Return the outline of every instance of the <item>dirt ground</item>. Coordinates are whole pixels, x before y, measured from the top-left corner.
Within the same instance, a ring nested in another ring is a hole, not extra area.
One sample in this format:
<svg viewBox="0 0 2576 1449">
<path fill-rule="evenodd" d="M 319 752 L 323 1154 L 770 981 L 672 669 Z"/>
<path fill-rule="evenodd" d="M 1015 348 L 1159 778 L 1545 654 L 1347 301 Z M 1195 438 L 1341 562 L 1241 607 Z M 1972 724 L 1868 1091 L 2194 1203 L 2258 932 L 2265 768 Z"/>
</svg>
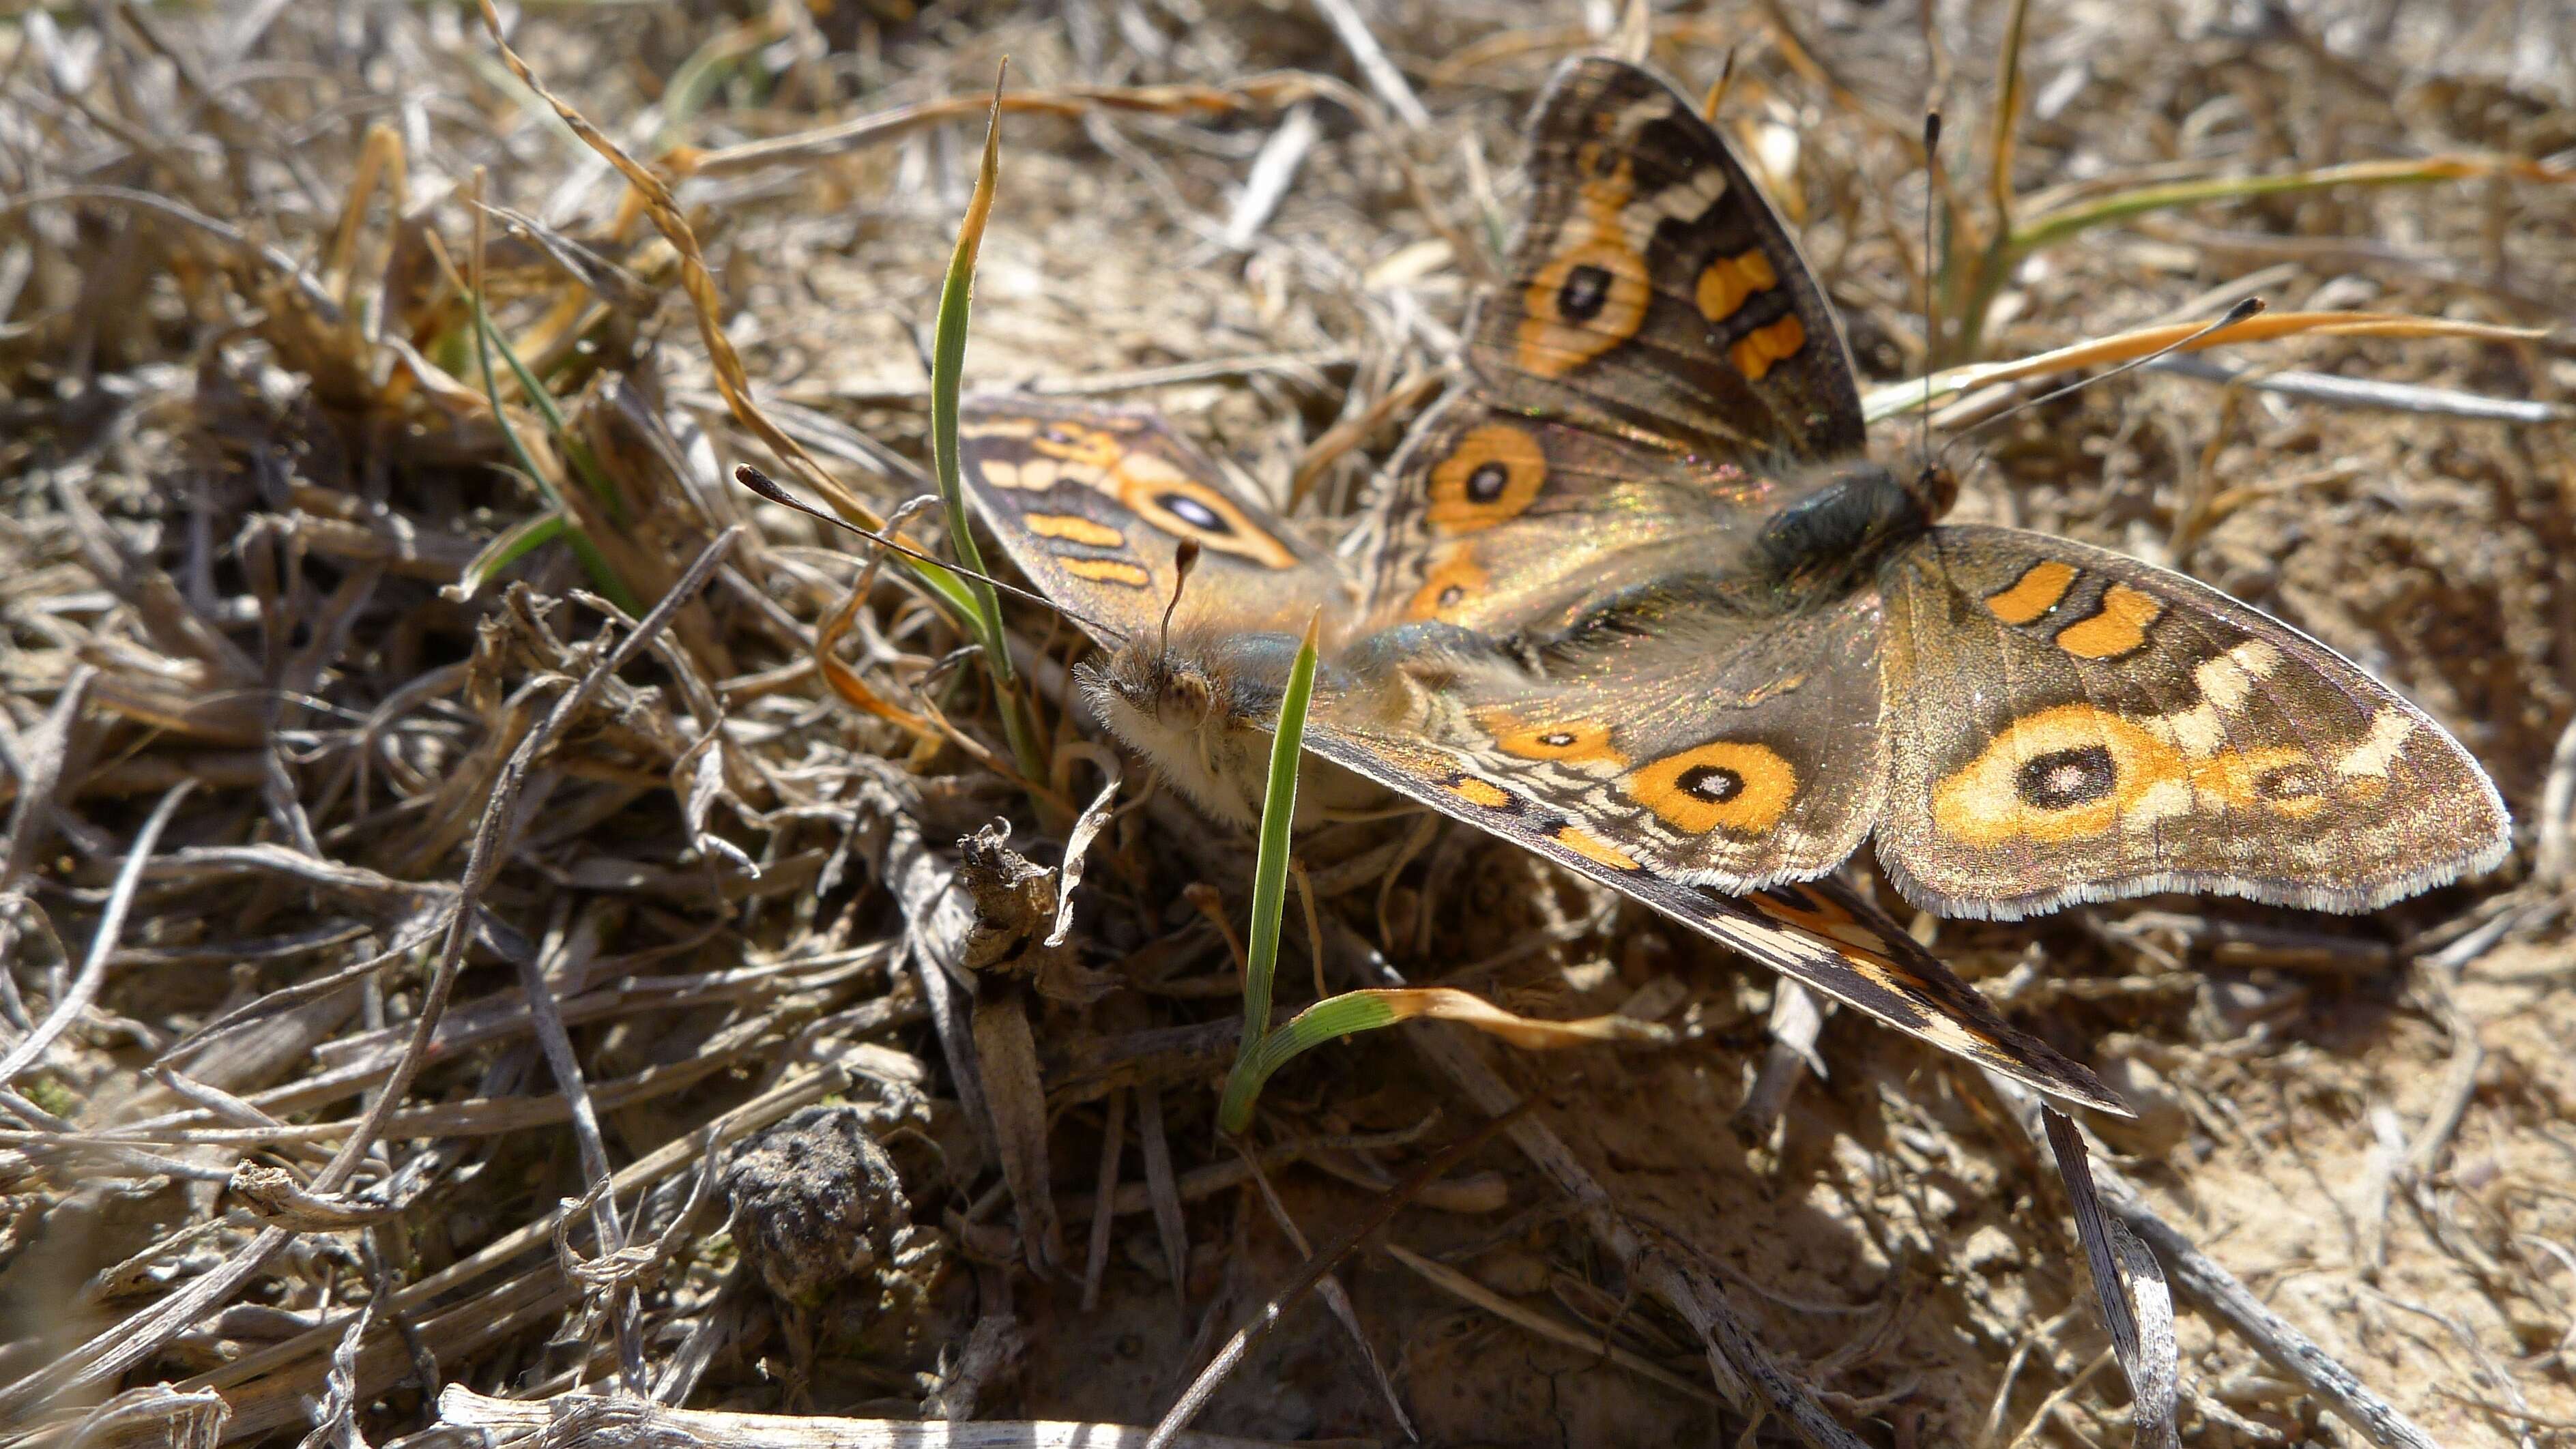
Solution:
<svg viewBox="0 0 2576 1449">
<path fill-rule="evenodd" d="M 1528 1054 L 1440 1025 L 1352 1038 L 1292 1063 L 1261 1099 L 1259 1182 L 1213 1125 L 1240 1000 L 1214 912 L 1241 928 L 1251 851 L 1129 770 L 1053 973 L 950 1001 L 921 962 L 972 950 L 958 841 L 998 817 L 1039 864 L 1061 860 L 1063 827 L 994 773 L 1000 715 L 956 628 L 909 580 L 727 480 L 747 460 L 812 496 L 786 439 L 880 512 L 927 490 L 930 334 L 998 66 L 1010 60 L 998 195 L 980 257 L 966 382 L 1154 407 L 1334 538 L 1451 362 L 1476 271 L 1518 214 L 1521 117 L 1559 58 L 1605 42 L 1619 7 L 1492 0 L 1168 0 L 522 5 L 503 24 L 538 80 L 673 185 L 686 245 L 511 70 L 471 8 L 347 3 L 27 9 L 0 26 L 0 791 L 0 1443 L 384 1443 L 525 1401 L 640 1388 L 666 1409 L 1006 1422 L 992 1443 L 1077 1442 L 1026 1421 L 1151 1426 L 1307 1255 L 1356 1232 L 1331 1294 L 1299 1297 L 1194 1418 L 1208 1435 L 1405 1442 L 1466 1446 L 1799 1442 L 1802 1431 L 1712 1367 L 1669 1282 L 1702 1281 L 1845 1434 L 1872 1446 L 2128 1443 L 2132 1415 L 2052 1168 L 1976 1072 L 1845 1011 L 1800 1068 L 1771 1032 L 1774 979 L 1501 843 L 1458 831 L 1409 856 L 1410 820 L 1334 826 L 1301 841 L 1341 987 L 1369 956 L 1537 1017 L 1648 1009 L 1677 1045 Z M 2010 1015 L 2129 1094 L 2139 1119 L 2089 1118 L 2109 1172 L 2399 1417 L 2364 1426 L 2186 1288 L 2177 1307 L 2183 1444 L 2576 1444 L 2576 576 L 2576 10 L 2556 1 L 1761 5 L 1653 6 L 1651 61 L 1697 93 L 1770 173 L 1873 387 L 2264 300 L 2524 329 L 2511 337 L 2312 335 L 2202 354 L 2228 371 L 2142 370 L 2016 414 L 1958 447 L 1964 517 L 2061 532 L 2184 570 L 2322 638 L 2431 711 L 2489 768 L 2516 817 L 2516 853 L 2496 872 L 2359 918 L 2163 896 L 2001 924 L 1913 919 L 1915 932 Z M 1106 761 L 1064 714 L 1073 630 L 1013 606 L 1062 798 L 1089 799 Z M 1532 1101 L 1572 1168 L 1509 1138 L 1405 1183 L 1481 1122 L 1476 1074 Z M 596 1431 L 732 1444 L 862 1442 L 683 1417 Z M 1309 932 L 1292 904 L 1280 993 L 1309 1000 Z M 1928 328 L 1923 233 L 1933 192 L 1947 241 Z M 1917 144 L 1927 103 L 1949 122 L 1936 189 Z M 1910 420 L 1873 430 L 1891 461 L 1918 447 Z"/>
</svg>

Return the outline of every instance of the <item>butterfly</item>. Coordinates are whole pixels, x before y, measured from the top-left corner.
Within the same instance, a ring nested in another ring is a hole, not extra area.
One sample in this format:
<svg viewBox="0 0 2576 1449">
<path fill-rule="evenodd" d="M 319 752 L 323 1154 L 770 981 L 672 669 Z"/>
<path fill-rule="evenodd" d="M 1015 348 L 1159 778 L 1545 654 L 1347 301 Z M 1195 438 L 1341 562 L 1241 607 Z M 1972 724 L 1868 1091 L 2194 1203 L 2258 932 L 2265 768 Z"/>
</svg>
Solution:
<svg viewBox="0 0 2576 1449">
<path fill-rule="evenodd" d="M 1465 343 L 1466 378 L 1414 429 L 1346 549 L 1328 553 L 1285 525 L 1153 416 L 995 395 L 970 401 L 960 444 L 970 499 L 1016 565 L 1109 648 L 1082 676 L 1096 714 L 1212 817 L 1248 825 L 1258 816 L 1270 739 L 1302 626 L 1320 610 L 1325 647 L 1308 720 L 1299 813 L 1308 820 L 1398 795 L 1517 843 L 1900 1029 L 2065 1098 L 2122 1110 L 2086 1069 L 2011 1024 L 1833 872 L 1868 838 L 1897 892 L 1939 915 L 2013 919 L 2083 901 L 2187 889 L 2350 913 L 2496 864 L 2510 847 L 2508 813 L 2483 771 L 2439 724 L 2318 641 L 2195 580 L 2083 543 L 2009 528 L 1939 523 L 1957 490 L 1946 471 L 1902 473 L 1870 460 L 1854 368 L 1836 316 L 1781 220 L 1730 146 L 1669 83 L 1636 65 L 1590 56 L 1560 67 L 1529 121 L 1529 208 L 1500 282 L 1478 297 Z"/>
</svg>

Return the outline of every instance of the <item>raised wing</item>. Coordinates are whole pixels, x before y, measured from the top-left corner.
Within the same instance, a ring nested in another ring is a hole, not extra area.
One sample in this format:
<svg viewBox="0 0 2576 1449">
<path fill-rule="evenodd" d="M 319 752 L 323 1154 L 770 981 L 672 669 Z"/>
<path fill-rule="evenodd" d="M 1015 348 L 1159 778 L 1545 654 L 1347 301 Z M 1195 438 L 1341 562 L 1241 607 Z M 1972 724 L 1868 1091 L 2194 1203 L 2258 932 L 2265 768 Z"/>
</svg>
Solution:
<svg viewBox="0 0 2576 1449">
<path fill-rule="evenodd" d="M 1570 60 L 1554 75 L 1531 120 L 1530 206 L 1501 286 L 1479 304 L 1467 351 L 1490 401 L 1506 411 L 1569 421 L 1603 432 L 1645 438 L 1718 457 L 1826 460 L 1860 451 L 1866 433 L 1851 362 L 1836 316 L 1782 223 L 1730 147 L 1667 82 L 1635 66 L 1598 57 Z"/>
<path fill-rule="evenodd" d="M 1479 298 L 1467 348 L 1475 377 L 1418 428 L 1396 460 L 1363 549 L 1372 625 L 1431 619 L 1491 630 L 1553 632 L 1625 582 L 1726 571 L 1732 535 L 1812 482 L 1812 463 L 1858 455 L 1866 434 L 1850 362 L 1835 316 L 1782 224 L 1726 144 L 1667 83 L 1636 67 L 1600 58 L 1570 61 L 1555 76 L 1531 120 L 1530 207 L 1501 284 Z"/>
</svg>

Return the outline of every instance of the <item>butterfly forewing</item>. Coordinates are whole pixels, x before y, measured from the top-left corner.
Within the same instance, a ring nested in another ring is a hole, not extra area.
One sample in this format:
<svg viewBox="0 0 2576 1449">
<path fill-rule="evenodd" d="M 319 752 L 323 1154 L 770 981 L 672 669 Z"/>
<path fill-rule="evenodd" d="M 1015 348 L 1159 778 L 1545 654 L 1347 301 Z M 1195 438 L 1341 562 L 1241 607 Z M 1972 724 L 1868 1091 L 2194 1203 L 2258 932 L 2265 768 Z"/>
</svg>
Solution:
<svg viewBox="0 0 2576 1449">
<path fill-rule="evenodd" d="M 1174 565 L 1179 543 L 1192 540 L 1201 550 L 1175 624 L 1295 632 L 1318 605 L 1340 612 L 1354 597 L 1333 560 L 1227 482 L 1213 462 L 1150 414 L 999 395 L 969 399 L 961 411 L 961 482 L 1013 561 L 1045 594 L 1130 636 L 1156 627 L 1180 580 Z"/>
<path fill-rule="evenodd" d="M 1637 67 L 1597 57 L 1568 62 L 1555 76 L 1531 121 L 1531 203 L 1502 284 L 1479 304 L 1468 349 L 1482 386 L 1500 407 L 1724 457 L 1825 459 L 1858 452 L 1866 441 L 1856 382 L 1840 324 L 1782 223 L 1730 147 L 1667 82 Z"/>
<path fill-rule="evenodd" d="M 2015 917 L 2070 902 L 2173 889 L 2210 890 L 2326 910 L 2363 910 L 2496 863 L 2510 842 L 2504 808 L 2480 769 L 2435 721 L 2308 636 L 2185 577 L 2064 539 L 1995 528 L 1948 527 L 1891 560 L 1882 572 L 1889 628 L 1882 653 L 1892 774 L 1877 849 L 1908 897 L 1946 913 Z"/>
</svg>

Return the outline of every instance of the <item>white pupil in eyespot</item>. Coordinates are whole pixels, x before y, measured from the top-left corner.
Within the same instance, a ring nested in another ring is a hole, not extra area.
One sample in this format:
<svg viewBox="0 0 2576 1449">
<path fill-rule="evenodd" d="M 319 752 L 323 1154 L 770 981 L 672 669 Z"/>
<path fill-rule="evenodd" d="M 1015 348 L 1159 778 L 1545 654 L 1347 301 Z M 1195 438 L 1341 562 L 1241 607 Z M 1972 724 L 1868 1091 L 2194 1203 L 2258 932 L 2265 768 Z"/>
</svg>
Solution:
<svg viewBox="0 0 2576 1449">
<path fill-rule="evenodd" d="M 1194 527 L 1213 532 L 1231 532 L 1230 528 L 1214 510 L 1198 499 L 1178 494 L 1167 494 L 1156 500 L 1166 511 Z"/>
</svg>

